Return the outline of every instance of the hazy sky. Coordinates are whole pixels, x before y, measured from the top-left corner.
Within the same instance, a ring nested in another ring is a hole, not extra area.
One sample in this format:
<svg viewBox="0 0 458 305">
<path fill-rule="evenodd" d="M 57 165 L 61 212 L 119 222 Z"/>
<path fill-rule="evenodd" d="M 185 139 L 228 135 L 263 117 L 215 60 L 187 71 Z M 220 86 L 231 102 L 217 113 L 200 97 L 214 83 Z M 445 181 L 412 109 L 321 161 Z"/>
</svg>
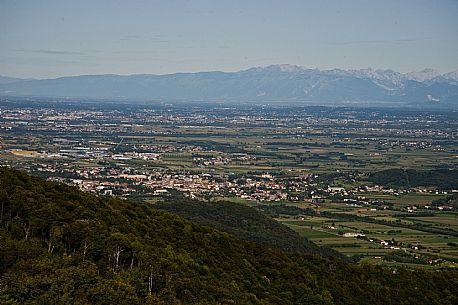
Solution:
<svg viewBox="0 0 458 305">
<path fill-rule="evenodd" d="M 112 73 L 121 74 L 151 73 L 158 74 L 215 70 L 230 71 L 279 63 L 286 63 L 321 69 L 342 68 L 389 68 L 403 72 L 418 70 L 428 67 L 444 72 L 458 70 L 458 0 L 362 0 L 308 1 L 230 0 L 162 1 L 42 0 L 0 0 L 0 75 L 43 78 L 68 75 Z"/>
</svg>

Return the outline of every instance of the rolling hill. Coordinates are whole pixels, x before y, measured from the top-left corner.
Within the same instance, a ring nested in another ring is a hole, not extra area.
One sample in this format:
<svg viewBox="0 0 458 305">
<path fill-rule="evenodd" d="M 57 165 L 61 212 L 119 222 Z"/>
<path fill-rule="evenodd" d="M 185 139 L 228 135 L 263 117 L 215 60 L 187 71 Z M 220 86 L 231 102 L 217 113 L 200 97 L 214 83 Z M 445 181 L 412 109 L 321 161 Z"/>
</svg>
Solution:
<svg viewBox="0 0 458 305">
<path fill-rule="evenodd" d="M 179 201 L 173 200 L 162 201 L 154 205 L 155 208 L 162 209 L 179 215 L 194 222 L 226 232 L 230 233 L 241 239 L 255 242 L 274 249 L 291 252 L 319 254 L 325 256 L 334 257 L 346 260 L 348 258 L 333 249 L 326 247 L 320 247 L 301 236 L 296 232 L 274 220 L 255 208 L 244 205 L 221 201 L 215 203 L 211 202 L 203 202 L 187 199 L 183 199 Z"/>
<path fill-rule="evenodd" d="M 254 242 L 243 241 L 231 234 L 188 221 L 172 213 L 159 210 L 148 205 L 110 197 L 100 197 L 7 168 L 0 168 L 0 304 L 372 304 L 457 304 L 458 275 L 456 270 L 423 271 L 350 264 L 339 259 L 314 255 L 279 251 Z"/>
</svg>

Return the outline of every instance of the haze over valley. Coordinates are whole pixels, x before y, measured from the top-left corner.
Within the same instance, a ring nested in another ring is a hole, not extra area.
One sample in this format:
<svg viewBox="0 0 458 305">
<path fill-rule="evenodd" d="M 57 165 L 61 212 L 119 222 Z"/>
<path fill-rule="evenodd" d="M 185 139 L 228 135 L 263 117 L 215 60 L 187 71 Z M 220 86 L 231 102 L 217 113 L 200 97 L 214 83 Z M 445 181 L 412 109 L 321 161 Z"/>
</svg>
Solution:
<svg viewBox="0 0 458 305">
<path fill-rule="evenodd" d="M 458 1 L 404 0 L 250 0 L 213 1 L 209 0 L 96 0 L 1 0 L 0 5 L 0 304 L 19 305 L 57 304 L 80 305 L 227 305 L 231 304 L 252 305 L 457 305 L 458 297 Z"/>
</svg>

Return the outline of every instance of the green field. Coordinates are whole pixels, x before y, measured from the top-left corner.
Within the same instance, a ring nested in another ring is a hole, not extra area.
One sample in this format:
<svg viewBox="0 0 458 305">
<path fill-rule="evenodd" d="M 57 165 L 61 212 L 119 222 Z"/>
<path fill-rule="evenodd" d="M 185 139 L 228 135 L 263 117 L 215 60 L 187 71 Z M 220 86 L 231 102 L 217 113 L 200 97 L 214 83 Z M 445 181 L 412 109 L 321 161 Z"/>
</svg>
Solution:
<svg viewBox="0 0 458 305">
<path fill-rule="evenodd" d="M 383 210 L 371 211 L 367 209 L 361 213 L 361 209 L 347 206 L 336 203 L 325 203 L 320 206 L 320 211 L 334 212 L 338 215 L 342 214 L 359 215 L 359 221 L 317 216 L 292 216 L 282 215 L 276 219 L 305 237 L 320 245 L 328 246 L 351 257 L 356 255 L 361 258 L 360 262 L 365 263 L 389 265 L 396 264 L 404 265 L 408 267 L 428 268 L 449 267 L 458 267 L 458 247 L 453 245 L 458 243 L 458 237 L 452 235 L 431 233 L 410 228 L 396 226 L 395 224 L 400 223 L 412 225 L 419 223 L 427 224 L 429 228 L 443 228 L 458 229 L 458 215 L 454 213 L 447 213 L 435 212 L 434 216 L 420 217 L 394 217 L 398 212 L 390 210 Z M 398 251 L 403 251 L 415 256 L 434 259 L 443 259 L 439 263 L 431 264 L 407 263 L 387 261 L 383 259 L 386 255 Z M 427 203 L 438 196 L 408 194 L 410 195 L 402 196 L 408 200 L 404 203 L 401 198 L 397 198 L 400 205 L 409 205 L 413 201 Z M 385 248 L 378 243 L 369 241 L 369 239 L 389 241 L 393 239 L 399 244 L 398 249 Z M 350 237 L 343 237 L 342 233 L 358 233 L 363 232 L 367 238 L 361 239 Z M 364 221 L 365 217 L 386 221 L 384 224 Z M 303 208 L 313 206 L 313 204 L 289 204 Z"/>
</svg>

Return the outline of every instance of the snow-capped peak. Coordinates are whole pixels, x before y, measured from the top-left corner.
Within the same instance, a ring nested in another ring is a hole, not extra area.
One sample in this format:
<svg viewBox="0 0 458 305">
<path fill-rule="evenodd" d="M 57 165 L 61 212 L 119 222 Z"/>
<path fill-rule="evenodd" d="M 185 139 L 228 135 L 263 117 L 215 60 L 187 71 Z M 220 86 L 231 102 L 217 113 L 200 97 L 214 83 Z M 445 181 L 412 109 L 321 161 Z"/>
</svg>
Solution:
<svg viewBox="0 0 458 305">
<path fill-rule="evenodd" d="M 326 76 L 349 77 L 347 76 L 363 79 L 368 79 L 381 86 L 392 90 L 397 88 L 401 88 L 405 86 L 406 81 L 412 80 L 423 83 L 446 82 L 454 84 L 458 84 L 458 70 L 449 73 L 443 74 L 434 69 L 428 68 L 419 71 L 406 73 L 402 73 L 389 69 L 374 69 L 370 68 L 360 69 L 341 69 L 337 68 L 328 70 L 312 69 L 300 66 L 288 64 L 276 64 L 272 65 L 252 68 L 244 71 L 251 72 L 287 73 L 305 76 L 305 75 Z"/>
<path fill-rule="evenodd" d="M 408 80 L 413 80 L 421 82 L 428 81 L 433 79 L 440 75 L 440 74 L 437 70 L 429 68 L 428 68 L 421 70 L 422 71 L 406 73 L 405 76 Z"/>
<path fill-rule="evenodd" d="M 299 66 L 287 64 L 281 64 L 277 65 L 281 72 L 285 72 L 292 73 L 301 72 L 305 69 L 304 68 Z"/>
<path fill-rule="evenodd" d="M 444 78 L 450 80 L 458 81 L 458 70 L 454 71 L 447 73 L 443 75 Z"/>
</svg>

